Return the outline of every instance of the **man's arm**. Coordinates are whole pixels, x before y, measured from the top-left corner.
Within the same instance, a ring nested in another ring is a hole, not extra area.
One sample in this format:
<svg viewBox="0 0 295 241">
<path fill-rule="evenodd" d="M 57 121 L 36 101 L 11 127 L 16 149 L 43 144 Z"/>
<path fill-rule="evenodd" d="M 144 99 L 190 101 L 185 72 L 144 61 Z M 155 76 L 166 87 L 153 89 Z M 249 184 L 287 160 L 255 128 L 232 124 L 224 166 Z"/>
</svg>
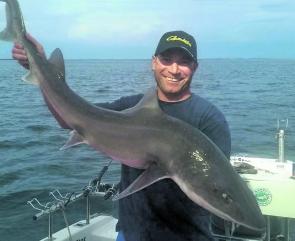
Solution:
<svg viewBox="0 0 295 241">
<path fill-rule="evenodd" d="M 227 122 L 223 114 L 214 106 L 212 106 L 208 112 L 202 117 L 202 121 L 203 125 L 200 127 L 202 132 L 204 132 L 220 149 L 225 155 L 228 159 L 230 158 L 231 150 L 231 139 L 230 130 Z"/>
<path fill-rule="evenodd" d="M 112 102 L 101 103 L 95 104 L 100 107 L 117 111 L 121 111 L 132 107 L 136 105 L 140 100 L 143 96 L 143 94 L 139 94 L 135 95 L 122 97 Z"/>
</svg>

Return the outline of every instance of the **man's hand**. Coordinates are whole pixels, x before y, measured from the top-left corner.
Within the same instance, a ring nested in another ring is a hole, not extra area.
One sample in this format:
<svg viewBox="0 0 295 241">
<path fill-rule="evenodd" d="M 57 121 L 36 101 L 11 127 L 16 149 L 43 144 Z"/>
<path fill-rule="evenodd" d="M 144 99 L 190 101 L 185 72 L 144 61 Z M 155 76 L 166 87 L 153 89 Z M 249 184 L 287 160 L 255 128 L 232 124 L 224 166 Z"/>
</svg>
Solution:
<svg viewBox="0 0 295 241">
<path fill-rule="evenodd" d="M 13 59 L 17 60 L 19 64 L 23 66 L 24 68 L 29 69 L 29 63 L 27 54 L 22 45 L 17 43 L 14 43 L 14 45 L 12 49 L 12 55 Z M 26 37 L 35 47 L 36 47 L 39 54 L 45 58 L 46 58 L 43 46 L 34 38 L 29 34 L 27 32 Z"/>
</svg>

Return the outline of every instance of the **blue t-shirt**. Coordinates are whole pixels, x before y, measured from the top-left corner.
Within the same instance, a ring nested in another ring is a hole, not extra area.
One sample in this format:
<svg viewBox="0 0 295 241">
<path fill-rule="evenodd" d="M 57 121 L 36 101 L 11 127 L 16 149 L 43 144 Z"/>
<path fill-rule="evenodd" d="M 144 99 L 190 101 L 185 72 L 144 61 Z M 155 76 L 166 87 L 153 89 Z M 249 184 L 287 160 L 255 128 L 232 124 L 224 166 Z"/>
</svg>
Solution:
<svg viewBox="0 0 295 241">
<path fill-rule="evenodd" d="M 175 241 L 214 240 L 209 231 L 209 212 L 192 202 L 171 179 L 164 179 L 150 186 L 119 201 L 119 221 L 117 226 L 117 230 L 122 230 L 126 241 Z M 179 102 L 167 102 L 159 101 L 159 105 L 164 112 L 169 115 L 184 121 L 199 129 L 211 139 L 224 153 L 228 157 L 230 156 L 231 146 L 231 141 L 229 128 L 224 116 L 214 105 L 197 95 L 192 94 L 190 98 Z M 99 104 L 103 107 L 119 111 L 129 108 L 137 104 L 143 95 L 141 94 L 122 98 L 112 103 Z M 122 165 L 121 174 L 120 191 L 126 188 L 144 171 Z"/>
</svg>

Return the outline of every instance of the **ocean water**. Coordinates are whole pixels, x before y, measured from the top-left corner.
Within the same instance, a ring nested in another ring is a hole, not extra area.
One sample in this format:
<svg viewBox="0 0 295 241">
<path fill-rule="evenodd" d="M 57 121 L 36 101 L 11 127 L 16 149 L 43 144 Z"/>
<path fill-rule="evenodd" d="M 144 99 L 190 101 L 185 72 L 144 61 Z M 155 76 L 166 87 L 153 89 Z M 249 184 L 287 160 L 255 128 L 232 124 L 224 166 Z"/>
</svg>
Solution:
<svg viewBox="0 0 295 241">
<path fill-rule="evenodd" d="M 0 240 L 16 241 L 21 240 L 39 240 L 47 235 L 47 217 L 36 222 L 32 220 L 32 215 L 36 213 L 26 202 L 36 197 L 43 203 L 49 201 L 48 193 L 57 188 L 63 193 L 75 191 L 79 192 L 100 170 L 110 160 L 87 146 L 81 146 L 64 151 L 58 150 L 68 138 L 68 131 L 60 128 L 47 109 L 37 87 L 21 81 L 21 76 L 26 72 L 13 61 L 5 60 L 0 60 L 0 214 Z M 247 59 L 205 59 L 200 61 L 200 65 L 192 83 L 192 91 L 208 99 L 222 110 L 229 123 L 232 136 L 232 153 L 253 156 L 273 158 L 277 158 L 277 141 L 275 137 L 278 119 L 288 120 L 285 150 L 287 159 L 295 160 L 295 60 Z M 95 103 L 112 101 L 120 97 L 143 92 L 154 83 L 149 60 L 66 60 L 66 77 L 69 84 L 77 93 L 89 101 Z M 70 222 L 85 218 L 84 202 L 71 205 L 66 212 Z M 101 212 L 112 213 L 114 204 L 110 201 L 105 201 L 100 198 L 93 198 L 93 212 Z M 118 182 L 120 173 L 120 165 L 112 164 L 104 178 L 104 182 Z M 64 227 L 64 222 L 59 213 L 54 217 L 54 230 Z M 295 229 L 293 221 L 291 227 Z"/>
</svg>

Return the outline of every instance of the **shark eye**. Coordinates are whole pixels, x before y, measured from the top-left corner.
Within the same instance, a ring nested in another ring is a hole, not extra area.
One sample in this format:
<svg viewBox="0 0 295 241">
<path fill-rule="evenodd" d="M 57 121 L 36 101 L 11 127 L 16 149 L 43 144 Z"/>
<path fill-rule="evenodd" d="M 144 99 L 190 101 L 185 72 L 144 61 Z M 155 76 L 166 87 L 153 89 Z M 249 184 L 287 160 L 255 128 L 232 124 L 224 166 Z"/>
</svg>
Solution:
<svg viewBox="0 0 295 241">
<path fill-rule="evenodd" d="M 225 192 L 224 191 L 217 183 L 213 183 L 212 188 L 212 192 L 213 190 L 214 194 L 218 196 L 221 195 L 222 200 L 227 204 L 231 204 L 233 201 L 230 195 Z"/>
<path fill-rule="evenodd" d="M 225 193 L 222 193 L 222 197 L 227 204 L 233 203 L 231 202 L 233 201 L 230 195 Z"/>
<path fill-rule="evenodd" d="M 218 183 L 213 183 L 212 186 L 212 190 L 215 195 L 219 195 L 217 194 L 220 193 L 221 189 L 217 184 Z"/>
</svg>

